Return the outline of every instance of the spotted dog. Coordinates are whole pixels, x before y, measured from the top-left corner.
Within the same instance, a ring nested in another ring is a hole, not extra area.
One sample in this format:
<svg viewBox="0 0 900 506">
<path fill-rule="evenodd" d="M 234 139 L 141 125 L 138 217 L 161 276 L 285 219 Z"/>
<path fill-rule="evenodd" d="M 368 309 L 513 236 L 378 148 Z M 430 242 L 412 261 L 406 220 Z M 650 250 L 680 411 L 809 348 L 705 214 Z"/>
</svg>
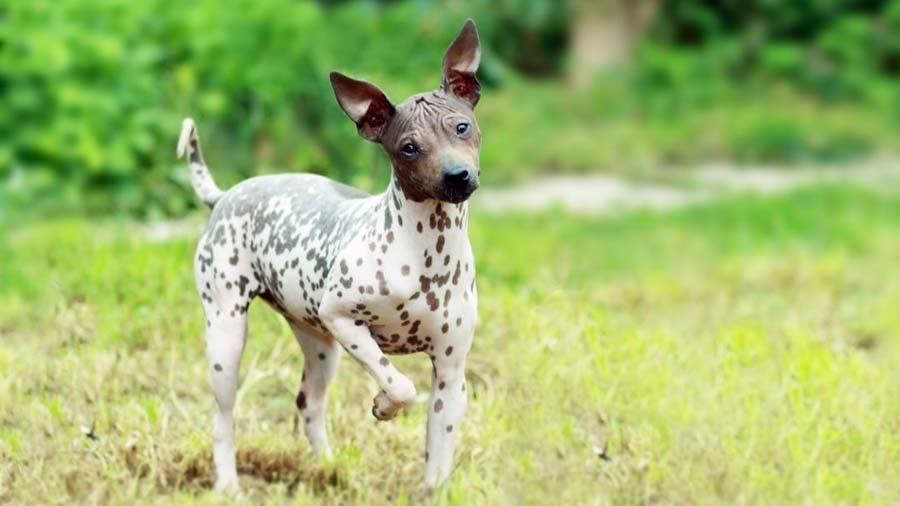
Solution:
<svg viewBox="0 0 900 506">
<path fill-rule="evenodd" d="M 337 368 L 341 347 L 359 362 L 379 386 L 371 411 L 378 420 L 389 420 L 417 397 L 414 383 L 394 366 L 387 355 L 422 352 L 431 357 L 433 372 L 428 414 L 424 474 L 426 487 L 434 488 L 451 473 L 454 449 L 467 403 L 465 365 L 478 315 L 474 260 L 467 234 L 467 199 L 478 186 L 481 136 L 473 111 L 481 92 L 475 74 L 480 61 L 480 44 L 474 23 L 469 19 L 443 57 L 441 88 L 417 95 L 395 106 L 375 85 L 334 72 L 329 76 L 339 105 L 355 124 L 361 137 L 381 145 L 392 161 L 392 177 L 386 192 L 374 196 L 314 174 L 290 174 L 253 177 L 224 192 L 217 187 L 203 159 L 194 121 L 184 120 L 177 155 L 187 153 L 193 187 L 201 200 L 213 210 L 195 254 L 195 278 L 205 315 L 206 355 L 217 405 L 212 435 L 217 489 L 237 490 L 234 441 L 233 412 L 241 358 L 246 338 L 248 308 L 256 297 L 263 299 L 286 319 L 304 354 L 304 368 L 296 404 L 302 415 L 306 434 L 314 453 L 330 454 L 325 420 L 327 387 Z"/>
</svg>

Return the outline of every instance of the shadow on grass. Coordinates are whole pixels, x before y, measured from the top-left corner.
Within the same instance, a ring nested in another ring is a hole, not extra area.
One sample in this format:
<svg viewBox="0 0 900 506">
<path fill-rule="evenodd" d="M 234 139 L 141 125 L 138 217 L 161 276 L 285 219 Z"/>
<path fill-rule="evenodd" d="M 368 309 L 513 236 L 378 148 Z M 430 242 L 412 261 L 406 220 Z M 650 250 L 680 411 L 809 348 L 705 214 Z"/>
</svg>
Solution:
<svg viewBox="0 0 900 506">
<path fill-rule="evenodd" d="M 267 484 L 281 483 L 286 487 L 288 494 L 293 495 L 299 485 L 304 484 L 314 493 L 322 493 L 331 488 L 346 489 L 345 479 L 337 469 L 316 467 L 314 461 L 304 460 L 303 455 L 289 449 L 281 450 L 246 448 L 237 451 L 238 473 L 244 485 L 255 489 L 254 483 Z M 209 490 L 213 488 L 215 476 L 212 456 L 211 452 L 184 453 L 178 450 L 159 460 L 160 467 L 155 473 L 157 477 L 157 490 L 161 493 L 176 491 L 193 491 Z M 150 465 L 139 453 L 136 447 L 132 446 L 124 450 L 124 458 L 127 469 L 135 476 L 148 479 L 154 472 Z"/>
</svg>

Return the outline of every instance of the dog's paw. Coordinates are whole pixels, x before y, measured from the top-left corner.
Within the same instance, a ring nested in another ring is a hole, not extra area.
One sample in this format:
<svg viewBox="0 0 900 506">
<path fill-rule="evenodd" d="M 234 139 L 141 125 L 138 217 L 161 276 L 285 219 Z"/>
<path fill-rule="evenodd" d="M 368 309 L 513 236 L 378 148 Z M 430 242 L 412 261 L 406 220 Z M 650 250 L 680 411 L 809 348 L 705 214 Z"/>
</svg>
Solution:
<svg viewBox="0 0 900 506">
<path fill-rule="evenodd" d="M 375 418 L 382 421 L 393 419 L 400 410 L 414 401 L 416 396 L 416 389 L 414 383 L 408 378 L 402 375 L 393 381 L 389 393 L 387 389 L 379 391 L 374 399 L 373 404 L 372 413 Z"/>
<path fill-rule="evenodd" d="M 229 496 L 234 496 L 240 493 L 240 487 L 236 476 L 228 478 L 218 478 L 214 486 L 214 491 L 221 494 Z"/>
<path fill-rule="evenodd" d="M 387 421 L 393 419 L 402 406 L 391 401 L 386 392 L 382 390 L 376 396 L 373 401 L 372 413 L 375 418 L 380 421 Z"/>
</svg>

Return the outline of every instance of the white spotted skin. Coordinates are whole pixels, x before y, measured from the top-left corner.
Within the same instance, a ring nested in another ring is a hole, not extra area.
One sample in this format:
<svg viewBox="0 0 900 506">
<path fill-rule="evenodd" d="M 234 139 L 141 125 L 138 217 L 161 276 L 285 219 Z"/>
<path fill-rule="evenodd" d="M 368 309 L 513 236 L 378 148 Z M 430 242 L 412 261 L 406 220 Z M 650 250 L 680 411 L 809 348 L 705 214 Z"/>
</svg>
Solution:
<svg viewBox="0 0 900 506">
<path fill-rule="evenodd" d="M 287 175 L 253 178 L 231 188 L 218 199 L 195 255 L 195 277 L 206 317 L 206 344 L 212 382 L 219 408 L 215 414 L 213 438 L 218 490 L 237 490 L 232 412 L 242 351 L 246 337 L 247 310 L 253 299 L 260 296 L 288 320 L 305 354 L 304 377 L 296 400 L 313 451 L 327 456 L 331 452 L 325 429 L 326 391 L 342 347 L 370 373 L 379 387 L 372 410 L 377 419 L 388 420 L 415 400 L 415 384 L 395 368 L 386 355 L 423 352 L 431 358 L 435 372 L 432 384 L 426 447 L 425 484 L 434 488 L 448 477 L 466 403 L 464 367 L 478 317 L 474 259 L 467 234 L 467 204 L 442 203 L 435 200 L 416 202 L 406 198 L 396 181 L 382 195 L 370 196 L 318 176 Z"/>
</svg>

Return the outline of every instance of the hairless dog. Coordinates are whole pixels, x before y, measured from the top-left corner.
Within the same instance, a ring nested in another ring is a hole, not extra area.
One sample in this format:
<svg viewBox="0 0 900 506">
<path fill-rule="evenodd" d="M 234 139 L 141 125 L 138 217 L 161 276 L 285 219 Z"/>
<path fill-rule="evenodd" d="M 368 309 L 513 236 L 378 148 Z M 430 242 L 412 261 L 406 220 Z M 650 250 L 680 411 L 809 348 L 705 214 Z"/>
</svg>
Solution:
<svg viewBox="0 0 900 506">
<path fill-rule="evenodd" d="M 308 174 L 269 175 L 248 179 L 223 192 L 216 186 L 202 157 L 196 127 L 191 119 L 184 120 L 178 147 L 179 156 L 187 153 L 193 187 L 201 200 L 213 210 L 195 254 L 195 278 L 205 315 L 206 355 L 217 406 L 212 433 L 217 490 L 238 490 L 235 460 L 233 412 L 241 358 L 247 334 L 247 313 L 252 299 L 261 298 L 286 319 L 304 354 L 304 368 L 296 403 L 304 422 L 305 432 L 314 452 L 330 455 L 325 419 L 328 387 L 337 367 L 341 347 L 357 360 L 378 384 L 371 413 L 379 420 L 389 420 L 417 397 L 414 383 L 394 366 L 387 355 L 423 352 L 431 358 L 433 371 L 428 414 L 424 472 L 425 486 L 430 489 L 445 481 L 452 469 L 453 455 L 467 401 L 465 367 L 477 320 L 477 297 L 473 256 L 467 233 L 467 200 L 478 186 L 481 135 L 473 113 L 481 91 L 475 75 L 480 61 L 480 44 L 474 23 L 469 19 L 443 57 L 441 88 L 411 97 L 396 106 L 375 85 L 333 72 L 330 77 L 337 101 L 365 139 L 380 144 L 392 162 L 391 180 L 386 192 L 374 196 L 320 176 Z"/>
</svg>

